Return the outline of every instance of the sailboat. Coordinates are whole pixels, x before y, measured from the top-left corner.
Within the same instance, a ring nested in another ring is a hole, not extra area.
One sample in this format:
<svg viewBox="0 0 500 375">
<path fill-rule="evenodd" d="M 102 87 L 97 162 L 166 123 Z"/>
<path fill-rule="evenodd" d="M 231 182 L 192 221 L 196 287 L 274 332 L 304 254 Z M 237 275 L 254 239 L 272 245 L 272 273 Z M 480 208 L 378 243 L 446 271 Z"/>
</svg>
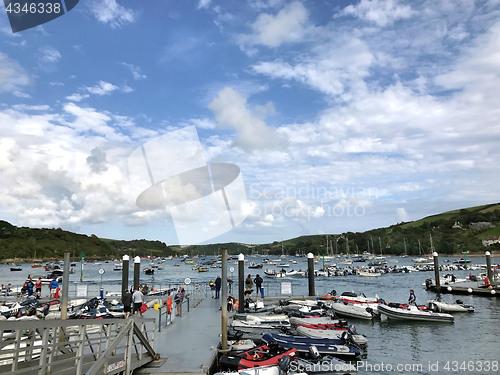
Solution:
<svg viewBox="0 0 500 375">
<path fill-rule="evenodd" d="M 419 239 L 418 238 L 419 250 L 420 256 L 416 258 L 413 258 L 413 262 L 415 263 L 422 264 L 432 264 L 433 257 L 432 256 L 428 257 L 424 255 L 422 255 L 421 244 Z M 434 248 L 431 235 L 429 232 L 431 247 L 431 255 L 434 251 Z"/>
<path fill-rule="evenodd" d="M 375 257 L 375 260 L 384 260 L 386 259 L 385 255 L 384 257 L 382 251 L 381 238 L 379 237 L 380 256 Z M 373 239 L 372 241 L 372 248 L 373 246 Z"/>
<path fill-rule="evenodd" d="M 350 259 L 349 253 L 349 249 L 348 238 L 346 235 L 346 241 L 347 257 L 343 260 L 339 262 L 338 261 L 338 265 L 352 265 L 352 259 Z"/>
</svg>

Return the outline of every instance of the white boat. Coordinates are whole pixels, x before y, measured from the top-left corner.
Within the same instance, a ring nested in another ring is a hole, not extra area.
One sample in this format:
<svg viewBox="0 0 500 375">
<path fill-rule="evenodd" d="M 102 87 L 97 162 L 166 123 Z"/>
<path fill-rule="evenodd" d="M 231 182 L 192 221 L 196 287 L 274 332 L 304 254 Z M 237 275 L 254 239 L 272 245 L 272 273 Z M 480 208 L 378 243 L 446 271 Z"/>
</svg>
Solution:
<svg viewBox="0 0 500 375">
<path fill-rule="evenodd" d="M 365 277 L 376 277 L 381 276 L 381 273 L 377 272 L 361 271 L 359 273 L 360 276 Z"/>
<path fill-rule="evenodd" d="M 397 308 L 388 306 L 381 303 L 378 307 L 379 313 L 386 315 L 389 319 L 406 320 L 426 321 L 439 322 L 453 322 L 454 318 L 452 315 L 444 313 L 439 313 L 426 310 L 420 310 L 414 306 L 410 306 L 410 309 Z"/>
<path fill-rule="evenodd" d="M 340 321 L 336 319 L 332 319 L 330 316 L 324 317 L 306 317 L 304 318 L 294 317 L 293 316 L 289 318 L 290 323 L 295 326 L 301 324 L 335 324 L 339 322 Z"/>
<path fill-rule="evenodd" d="M 297 270 L 299 271 L 292 270 L 290 271 L 288 271 L 284 274 L 287 276 L 305 276 L 305 271 Z"/>
<path fill-rule="evenodd" d="M 283 314 L 277 315 L 254 315 L 250 314 L 246 316 L 246 321 L 268 322 L 273 321 L 273 322 L 280 321 L 286 322 L 290 321 L 288 316 Z"/>
<path fill-rule="evenodd" d="M 332 310 L 340 316 L 368 320 L 372 320 L 373 316 L 370 312 L 366 310 L 367 306 L 354 305 L 350 304 L 342 303 L 334 303 L 330 302 L 330 303 L 325 302 Z"/>
<path fill-rule="evenodd" d="M 345 302 L 351 302 L 370 303 L 374 303 L 379 301 L 379 297 L 377 295 L 374 297 L 367 297 L 363 294 L 358 294 L 354 292 L 343 292 L 339 298 Z"/>
<path fill-rule="evenodd" d="M 462 300 L 457 300 L 453 303 L 449 303 L 433 300 L 429 300 L 427 303 L 430 310 L 437 312 L 474 312 L 474 307 L 470 305 L 465 305 Z"/>
<path fill-rule="evenodd" d="M 342 335 L 347 331 L 343 330 L 325 330 L 319 329 L 307 328 L 303 326 L 296 327 L 296 332 L 301 336 L 318 338 L 329 339 L 338 339 L 342 338 Z M 352 337 L 355 342 L 360 345 L 364 345 L 367 344 L 367 339 L 362 335 L 357 334 L 353 334 Z"/>
<path fill-rule="evenodd" d="M 352 259 L 344 259 L 337 263 L 339 265 L 352 265 L 353 262 Z"/>
</svg>

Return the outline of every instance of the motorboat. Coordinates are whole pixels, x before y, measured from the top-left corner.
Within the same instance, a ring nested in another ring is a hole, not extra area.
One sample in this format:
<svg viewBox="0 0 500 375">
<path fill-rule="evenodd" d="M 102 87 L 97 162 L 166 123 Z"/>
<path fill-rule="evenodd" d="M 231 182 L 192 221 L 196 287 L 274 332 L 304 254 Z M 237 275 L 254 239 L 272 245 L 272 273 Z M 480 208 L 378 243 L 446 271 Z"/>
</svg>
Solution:
<svg viewBox="0 0 500 375">
<path fill-rule="evenodd" d="M 453 322 L 455 318 L 451 315 L 446 313 L 439 313 L 426 310 L 420 310 L 415 306 L 411 306 L 407 309 L 392 307 L 383 304 L 378 305 L 378 310 L 389 318 L 391 319 L 406 320 L 428 321 L 435 322 Z"/>
<path fill-rule="evenodd" d="M 360 356 L 361 354 L 360 350 L 353 345 L 347 345 L 349 340 L 344 338 L 336 339 L 327 339 L 296 336 L 277 334 L 266 333 L 262 338 L 263 341 L 267 343 L 276 342 L 281 346 L 285 348 L 294 348 L 303 353 L 308 353 L 311 346 L 315 346 L 320 354 L 354 358 Z"/>
<path fill-rule="evenodd" d="M 152 268 L 146 268 L 143 270 L 145 274 L 149 275 L 153 275 L 154 273 L 154 269 Z"/>
<path fill-rule="evenodd" d="M 254 262 L 251 262 L 248 267 L 248 268 L 253 269 L 259 269 L 263 267 L 263 264 L 258 264 Z"/>
<path fill-rule="evenodd" d="M 276 321 L 266 321 L 248 320 L 250 321 L 244 320 L 235 320 L 230 324 L 234 329 L 242 331 L 246 331 L 254 329 L 262 330 L 269 329 L 280 329 L 283 327 L 290 328 L 290 324 L 288 320 L 282 321 L 274 320 Z"/>
<path fill-rule="evenodd" d="M 286 277 L 286 271 L 279 271 L 266 269 L 264 272 L 265 275 L 269 277 L 276 278 L 282 278 Z"/>
<path fill-rule="evenodd" d="M 302 318 L 298 317 L 290 317 L 289 320 L 291 324 L 295 326 L 299 325 L 312 324 L 332 324 L 339 323 L 339 319 L 333 319 L 329 316 L 325 316 L 323 317 L 306 317 Z"/>
<path fill-rule="evenodd" d="M 235 356 L 231 356 L 223 355 L 219 360 L 219 368 L 222 370 L 239 370 L 264 366 L 277 365 L 282 357 L 287 356 L 294 359 L 297 355 L 297 349 L 294 348 L 286 349 L 275 344 L 273 345 L 269 344 L 260 346 L 241 353 Z"/>
<path fill-rule="evenodd" d="M 362 293 L 359 294 L 354 292 L 344 292 L 340 295 L 339 299 L 340 299 L 346 302 L 359 302 L 372 303 L 377 302 L 379 301 L 379 297 L 375 296 L 376 297 L 367 297 Z M 331 295 L 335 295 L 334 291 L 332 291 Z"/>
<path fill-rule="evenodd" d="M 288 271 L 284 274 L 287 276 L 305 276 L 306 271 L 297 270 L 299 271 L 293 270 L 289 271 Z"/>
<path fill-rule="evenodd" d="M 370 320 L 374 317 L 370 311 L 367 311 L 368 307 L 357 304 L 358 305 L 344 303 L 340 302 L 329 302 L 331 303 L 326 302 L 327 306 L 331 308 L 337 315 L 350 318 L 362 319 L 366 320 Z"/>
<path fill-rule="evenodd" d="M 346 330 L 342 331 L 338 330 L 326 330 L 310 328 L 303 326 L 299 326 L 294 330 L 298 335 L 312 338 L 329 339 L 341 339 L 343 334 L 349 332 Z M 363 345 L 367 344 L 367 339 L 362 335 L 356 334 L 352 334 L 352 338 L 358 345 Z M 280 331 L 275 333 L 281 333 Z"/>
<path fill-rule="evenodd" d="M 426 303 L 428 304 L 428 309 L 437 312 L 474 312 L 474 306 L 464 304 L 462 300 L 457 300 L 452 303 L 448 303 L 434 300 L 430 300 Z"/>
<path fill-rule="evenodd" d="M 360 271 L 358 274 L 363 277 L 377 277 L 382 275 L 380 274 L 382 273 L 378 272 Z"/>
</svg>

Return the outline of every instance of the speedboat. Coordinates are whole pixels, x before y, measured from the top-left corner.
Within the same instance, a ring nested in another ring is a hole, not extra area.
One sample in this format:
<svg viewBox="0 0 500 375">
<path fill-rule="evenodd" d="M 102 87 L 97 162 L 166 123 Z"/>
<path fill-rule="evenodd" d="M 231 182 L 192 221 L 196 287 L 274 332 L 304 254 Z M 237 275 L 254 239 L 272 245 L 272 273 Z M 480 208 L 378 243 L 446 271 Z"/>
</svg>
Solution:
<svg viewBox="0 0 500 375">
<path fill-rule="evenodd" d="M 229 356 L 223 355 L 219 360 L 219 368 L 222 370 L 239 370 L 263 366 L 277 365 L 282 357 L 287 356 L 294 359 L 297 355 L 297 350 L 294 348 L 286 349 L 275 344 L 273 345 L 263 345 L 241 353 L 235 356 Z"/>
<path fill-rule="evenodd" d="M 315 346 L 320 354 L 324 355 L 343 356 L 352 358 L 357 357 L 362 353 L 353 345 L 347 345 L 348 339 L 343 338 L 337 339 L 327 339 L 296 336 L 266 333 L 262 338 L 264 342 L 269 343 L 274 341 L 284 348 L 294 348 L 298 351 L 308 353 L 310 346 Z"/>
<path fill-rule="evenodd" d="M 346 330 L 333 330 L 319 329 L 309 328 L 305 326 L 298 326 L 295 331 L 298 335 L 312 338 L 327 339 L 341 339 L 343 334 L 349 332 Z M 356 334 L 352 334 L 352 338 L 356 343 L 360 345 L 364 345 L 367 343 L 367 339 L 362 335 Z M 280 333 L 279 331 L 275 333 Z"/>
<path fill-rule="evenodd" d="M 381 276 L 381 273 L 379 272 L 360 271 L 359 274 L 360 276 L 365 277 L 376 277 Z"/>
<path fill-rule="evenodd" d="M 374 317 L 371 312 L 367 311 L 368 307 L 358 304 L 356 305 L 339 302 L 335 303 L 330 302 L 330 303 L 326 302 L 327 306 L 329 306 L 337 315 L 352 318 L 370 320 Z"/>
<path fill-rule="evenodd" d="M 392 319 L 405 320 L 429 321 L 436 322 L 454 322 L 454 318 L 451 314 L 433 312 L 426 310 L 420 310 L 414 306 L 410 306 L 409 309 L 405 309 L 392 307 L 382 304 L 378 305 L 378 310 L 383 314 Z"/>
<path fill-rule="evenodd" d="M 248 268 L 253 269 L 259 269 L 263 267 L 263 264 L 256 264 L 255 262 L 251 262 L 248 267 Z"/>
<path fill-rule="evenodd" d="M 448 303 L 434 300 L 430 300 L 426 303 L 428 303 L 428 308 L 433 311 L 438 312 L 474 312 L 474 306 L 464 304 L 462 300 L 457 300 L 453 303 Z"/>
</svg>

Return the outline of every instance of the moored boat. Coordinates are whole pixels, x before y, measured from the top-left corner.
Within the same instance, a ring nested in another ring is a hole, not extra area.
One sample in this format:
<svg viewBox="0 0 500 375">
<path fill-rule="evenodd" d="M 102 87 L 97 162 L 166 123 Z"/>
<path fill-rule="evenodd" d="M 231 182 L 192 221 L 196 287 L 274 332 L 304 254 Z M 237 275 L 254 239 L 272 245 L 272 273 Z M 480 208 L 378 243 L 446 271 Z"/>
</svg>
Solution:
<svg viewBox="0 0 500 375">
<path fill-rule="evenodd" d="M 432 322 L 454 322 L 454 318 L 451 314 L 433 312 L 426 310 L 419 310 L 417 307 L 411 306 L 410 309 L 397 308 L 388 306 L 383 304 L 378 305 L 378 310 L 383 314 L 392 319 L 405 320 L 429 321 Z"/>
<path fill-rule="evenodd" d="M 433 300 L 428 300 L 428 309 L 437 312 L 474 312 L 474 306 L 464 304 L 462 300 L 457 300 L 453 303 L 449 303 Z"/>
</svg>

